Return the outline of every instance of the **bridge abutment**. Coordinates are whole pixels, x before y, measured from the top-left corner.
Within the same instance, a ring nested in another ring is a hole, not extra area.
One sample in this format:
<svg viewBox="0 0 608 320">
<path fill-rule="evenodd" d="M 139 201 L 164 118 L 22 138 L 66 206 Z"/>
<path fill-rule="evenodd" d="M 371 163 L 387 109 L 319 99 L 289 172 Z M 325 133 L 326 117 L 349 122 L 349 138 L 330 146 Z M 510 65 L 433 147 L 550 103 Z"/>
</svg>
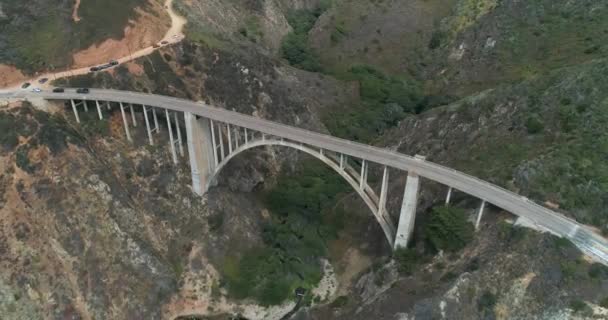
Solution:
<svg viewBox="0 0 608 320">
<path fill-rule="evenodd" d="M 186 112 L 185 116 L 188 150 L 190 160 L 190 164 L 192 176 L 192 183 L 193 191 L 199 195 L 206 193 L 209 187 L 210 179 L 215 171 L 216 161 L 214 158 L 214 152 L 210 120 L 205 118 L 199 118 L 191 113 Z"/>
<path fill-rule="evenodd" d="M 409 172 L 406 182 L 399 219 L 396 237 L 394 243 L 394 249 L 405 248 L 409 241 L 414 227 L 419 185 L 419 176 L 413 172 Z"/>
</svg>

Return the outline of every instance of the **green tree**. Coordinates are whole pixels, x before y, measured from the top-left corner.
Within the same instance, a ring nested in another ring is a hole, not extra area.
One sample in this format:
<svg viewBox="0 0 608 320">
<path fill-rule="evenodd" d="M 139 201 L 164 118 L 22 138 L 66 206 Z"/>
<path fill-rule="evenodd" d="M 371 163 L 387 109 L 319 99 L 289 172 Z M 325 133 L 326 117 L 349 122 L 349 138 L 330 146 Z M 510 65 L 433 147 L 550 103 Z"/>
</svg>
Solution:
<svg viewBox="0 0 608 320">
<path fill-rule="evenodd" d="M 424 228 L 426 237 L 433 247 L 437 250 L 442 250 L 454 252 L 460 250 L 470 242 L 473 238 L 474 227 L 467 219 L 466 213 L 461 209 L 453 207 L 443 206 L 433 208 L 429 221 Z"/>
</svg>

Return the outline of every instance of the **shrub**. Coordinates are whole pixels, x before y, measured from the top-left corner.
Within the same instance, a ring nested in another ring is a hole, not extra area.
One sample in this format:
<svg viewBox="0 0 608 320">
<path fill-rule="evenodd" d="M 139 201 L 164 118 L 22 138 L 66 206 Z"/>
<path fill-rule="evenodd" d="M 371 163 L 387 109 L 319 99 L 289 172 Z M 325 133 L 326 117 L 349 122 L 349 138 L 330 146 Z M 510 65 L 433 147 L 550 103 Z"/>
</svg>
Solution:
<svg viewBox="0 0 608 320">
<path fill-rule="evenodd" d="M 393 253 L 393 257 L 397 263 L 398 272 L 405 275 L 411 275 L 413 272 L 416 265 L 418 264 L 419 260 L 417 253 L 412 249 L 403 248 L 399 248 Z"/>
<path fill-rule="evenodd" d="M 428 45 L 429 49 L 433 50 L 441 46 L 441 42 L 442 42 L 445 36 L 446 35 L 442 32 L 437 30 L 433 32 L 430 40 Z"/>
<path fill-rule="evenodd" d="M 286 36 L 282 44 L 281 49 L 282 56 L 288 61 L 290 65 L 312 72 L 317 72 L 321 70 L 321 65 L 318 57 L 308 46 L 308 37 L 309 36 L 292 32 Z"/>
<path fill-rule="evenodd" d="M 601 300 L 600 299 L 599 305 L 604 308 L 608 308 L 608 296 L 606 297 Z"/>
<path fill-rule="evenodd" d="M 543 124 L 537 116 L 529 116 L 527 120 L 526 121 L 526 127 L 529 134 L 534 134 L 542 132 L 544 128 Z"/>
<path fill-rule="evenodd" d="M 597 263 L 593 263 L 589 268 L 588 273 L 591 278 L 596 279 L 607 279 L 608 277 L 608 267 L 604 266 L 603 264 Z"/>
<path fill-rule="evenodd" d="M 426 237 L 435 250 L 442 250 L 454 252 L 460 250 L 470 242 L 473 238 L 474 227 L 467 219 L 465 212 L 461 209 L 450 207 L 442 206 L 433 208 L 431 216 L 429 221 L 425 227 L 425 233 Z"/>
<path fill-rule="evenodd" d="M 479 298 L 478 303 L 478 309 L 479 311 L 486 310 L 491 310 L 495 305 L 497 301 L 496 296 L 492 293 L 488 291 L 484 291 L 481 297 Z"/>
<path fill-rule="evenodd" d="M 577 299 L 570 301 L 569 307 L 576 313 L 580 313 L 589 310 L 590 307 L 583 301 L 578 299 Z"/>
</svg>

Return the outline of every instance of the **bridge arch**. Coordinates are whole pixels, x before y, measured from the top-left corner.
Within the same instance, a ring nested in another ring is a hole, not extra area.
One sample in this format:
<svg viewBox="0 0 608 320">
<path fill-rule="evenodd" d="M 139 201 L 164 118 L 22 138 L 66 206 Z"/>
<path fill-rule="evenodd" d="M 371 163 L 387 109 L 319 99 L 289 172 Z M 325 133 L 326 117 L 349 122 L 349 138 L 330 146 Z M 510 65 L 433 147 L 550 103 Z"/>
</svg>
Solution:
<svg viewBox="0 0 608 320">
<path fill-rule="evenodd" d="M 360 188 L 360 175 L 351 167 L 347 165 L 342 166 L 333 159 L 320 151 L 301 144 L 273 138 L 267 139 L 256 139 L 240 146 L 232 151 L 218 163 L 213 171 L 210 175 L 207 188 L 215 183 L 222 169 L 235 157 L 245 151 L 255 148 L 267 146 L 281 146 L 295 149 L 310 155 L 324 163 L 345 179 L 348 183 L 358 194 L 372 212 L 377 221 L 380 225 L 391 247 L 393 247 L 396 232 L 395 227 L 388 215 L 381 214 L 387 210 L 380 210 L 379 205 L 379 198 L 373 189 L 365 183 L 363 188 Z"/>
</svg>

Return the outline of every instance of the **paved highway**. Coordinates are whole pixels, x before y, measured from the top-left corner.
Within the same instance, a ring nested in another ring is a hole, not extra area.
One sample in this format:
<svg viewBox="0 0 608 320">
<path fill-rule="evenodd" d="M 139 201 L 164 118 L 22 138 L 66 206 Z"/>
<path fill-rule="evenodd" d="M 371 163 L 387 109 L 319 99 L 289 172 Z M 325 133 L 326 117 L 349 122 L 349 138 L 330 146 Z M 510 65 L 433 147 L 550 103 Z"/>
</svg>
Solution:
<svg viewBox="0 0 608 320">
<path fill-rule="evenodd" d="M 340 153 L 406 171 L 412 171 L 423 177 L 446 185 L 481 199 L 516 215 L 527 218 L 538 226 L 557 235 L 568 238 L 584 251 L 608 266 L 608 240 L 587 227 L 567 217 L 535 203 L 522 196 L 477 178 L 450 168 L 385 149 L 346 140 L 306 130 L 203 104 L 171 97 L 123 91 L 94 89 L 87 95 L 77 94 L 74 89 L 66 89 L 65 93 L 15 91 L 5 92 L 0 91 L 0 99 L 13 98 L 42 98 L 50 100 L 96 100 L 140 104 L 196 114 L 203 117 L 280 137 L 315 147 Z"/>
</svg>

